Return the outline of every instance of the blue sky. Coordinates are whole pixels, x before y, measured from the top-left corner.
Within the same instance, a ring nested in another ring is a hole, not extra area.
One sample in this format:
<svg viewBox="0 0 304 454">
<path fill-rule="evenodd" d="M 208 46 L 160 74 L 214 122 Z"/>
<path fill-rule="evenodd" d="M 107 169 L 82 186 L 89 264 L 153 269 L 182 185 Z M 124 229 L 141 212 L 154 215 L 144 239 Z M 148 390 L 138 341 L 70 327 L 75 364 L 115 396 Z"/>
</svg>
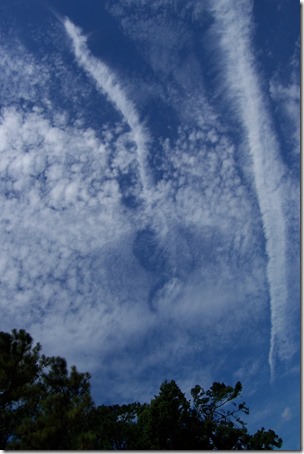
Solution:
<svg viewBox="0 0 304 454">
<path fill-rule="evenodd" d="M 83 370 L 91 371 L 94 397 L 99 404 L 150 400 L 164 379 L 175 379 L 183 391 L 188 392 L 196 383 L 208 388 L 214 380 L 232 384 L 239 379 L 244 384 L 244 397 L 251 409 L 250 426 L 253 431 L 261 426 L 274 428 L 284 440 L 284 449 L 299 448 L 300 361 L 299 357 L 300 249 L 299 243 L 300 149 L 299 2 L 288 0 L 190 1 L 176 0 L 90 0 L 12 0 L 0 2 L 0 154 L 0 188 L 2 252 L 0 258 L 0 297 L 2 312 L 0 329 L 25 328 L 43 345 L 45 353 L 63 356 Z"/>
</svg>

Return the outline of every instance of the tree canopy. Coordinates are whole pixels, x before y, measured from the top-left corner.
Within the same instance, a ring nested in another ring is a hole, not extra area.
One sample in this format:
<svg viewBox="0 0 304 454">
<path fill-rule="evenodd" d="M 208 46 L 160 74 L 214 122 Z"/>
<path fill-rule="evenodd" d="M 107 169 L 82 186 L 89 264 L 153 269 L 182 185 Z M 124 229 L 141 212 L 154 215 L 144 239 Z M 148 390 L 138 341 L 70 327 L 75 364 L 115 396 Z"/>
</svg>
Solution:
<svg viewBox="0 0 304 454">
<path fill-rule="evenodd" d="M 180 449 L 191 450 L 269 450 L 282 447 L 282 441 L 272 429 L 266 430 L 262 428 L 253 434 L 249 434 L 242 417 L 249 414 L 248 406 L 241 399 L 242 384 L 238 382 L 232 387 L 216 381 L 207 391 L 197 384 L 191 391 L 191 397 L 189 401 L 174 381 L 164 381 L 161 385 L 158 394 L 148 403 L 141 404 L 137 402 L 125 405 L 96 405 L 93 401 L 90 390 L 90 374 L 80 373 L 75 366 L 68 369 L 66 360 L 60 357 L 48 357 L 42 354 L 40 344 L 33 345 L 33 338 L 24 330 L 14 330 L 10 333 L 0 332 L 0 449 L 27 450 L 138 450 Z"/>
</svg>

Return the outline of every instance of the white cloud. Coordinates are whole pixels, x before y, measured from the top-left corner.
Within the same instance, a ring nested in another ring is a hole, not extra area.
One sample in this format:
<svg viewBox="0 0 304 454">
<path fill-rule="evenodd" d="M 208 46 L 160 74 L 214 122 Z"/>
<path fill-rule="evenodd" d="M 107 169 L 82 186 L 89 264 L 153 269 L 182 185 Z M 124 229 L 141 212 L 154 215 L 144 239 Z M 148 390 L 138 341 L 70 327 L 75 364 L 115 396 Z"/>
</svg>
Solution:
<svg viewBox="0 0 304 454">
<path fill-rule="evenodd" d="M 68 20 L 64 23 L 72 40 L 78 66 L 65 57 L 66 48 L 60 55 L 50 53 L 42 65 L 22 49 L 5 49 L 3 53 L 14 57 L 5 74 L 0 76 L 5 95 L 0 124 L 0 193 L 2 252 L 0 259 L 2 323 L 5 327 L 26 327 L 50 354 L 61 354 L 84 369 L 117 378 L 119 396 L 137 395 L 137 388 L 144 380 L 151 391 L 151 379 L 158 385 L 161 374 L 180 378 L 186 384 L 190 374 L 200 383 L 199 375 L 209 382 L 227 359 L 226 346 L 238 346 L 241 338 L 247 346 L 259 347 L 265 341 L 268 293 L 264 275 L 266 263 L 261 242 L 261 227 L 255 197 L 244 183 L 239 168 L 237 143 L 226 132 L 216 112 L 210 107 L 200 83 L 190 90 L 193 81 L 200 77 L 197 71 L 192 79 L 182 58 L 178 67 L 166 68 L 166 35 L 170 38 L 176 57 L 180 48 L 174 36 L 174 22 L 161 38 L 164 48 L 163 60 L 158 64 L 165 69 L 161 75 L 155 73 L 155 86 L 160 90 L 179 120 L 181 125 L 170 138 L 155 137 L 153 141 L 142 123 L 133 98 L 132 82 L 122 84 L 110 69 L 90 53 L 83 33 Z M 147 154 L 159 153 L 160 162 L 154 170 L 160 171 L 155 184 L 149 178 Z M 109 107 L 106 97 L 123 117 L 121 122 L 109 124 L 107 115 L 98 116 Z M 170 69 L 177 90 L 168 92 L 171 82 L 166 79 Z M 125 387 L 126 375 L 134 379 L 134 390 Z M 146 39 L 153 48 L 155 35 L 150 29 Z M 49 79 L 59 91 L 50 96 Z M 28 94 L 28 104 L 19 102 L 22 92 Z M 154 49 L 152 67 L 157 68 L 157 49 Z M 109 391 L 113 381 L 105 379 L 104 389 Z M 31 80 L 23 74 L 31 74 L 36 88 L 31 92 Z M 273 180 L 266 186 L 267 194 L 272 191 Z M 96 101 L 92 114 L 90 104 L 93 97 Z M 142 203 L 143 199 L 149 201 L 149 208 Z M 9 93 L 11 82 L 16 89 Z M 186 43 L 189 36 L 182 31 Z M 246 120 L 249 126 L 252 112 Z"/>
<path fill-rule="evenodd" d="M 205 137 L 192 131 L 181 135 L 175 144 L 166 149 L 173 166 L 165 178 L 153 190 L 154 221 L 147 220 L 141 209 L 130 211 L 122 202 L 122 194 L 115 170 L 129 168 L 129 152 L 124 147 L 123 133 L 115 140 L 109 129 L 105 135 L 109 141 L 100 141 L 93 131 L 61 124 L 59 129 L 41 112 L 24 112 L 12 108 L 3 111 L 0 129 L 2 149 L 1 173 L 6 176 L 1 191 L 2 233 L 6 246 L 2 270 L 1 300 L 11 302 L 3 322 L 28 327 L 37 340 L 41 340 L 48 353 L 59 353 L 84 368 L 98 369 L 101 358 L 123 350 L 127 345 L 136 347 L 148 334 L 156 331 L 166 346 L 160 355 L 153 350 L 145 352 L 144 370 L 171 357 L 171 364 L 189 351 L 200 351 L 203 343 L 211 343 L 215 336 L 225 344 L 232 334 L 230 317 L 216 325 L 225 312 L 233 314 L 246 288 L 252 295 L 264 280 L 250 272 L 238 291 L 238 299 L 232 283 L 237 266 L 226 252 L 226 241 L 237 241 L 237 259 L 248 263 L 248 254 L 252 249 L 252 237 L 257 227 L 250 217 L 250 201 L 245 190 L 237 179 L 235 163 L 225 140 L 221 138 L 212 150 L 199 148 Z M 138 232 L 148 227 L 155 235 L 147 253 L 165 256 L 165 282 L 157 288 L 157 275 L 142 266 L 133 250 Z M 239 319 L 234 318 L 234 335 L 245 320 L 264 308 L 255 301 L 252 306 L 237 311 Z M 192 327 L 195 333 L 200 332 L 203 318 L 207 334 L 194 346 L 186 331 Z M 228 174 L 217 181 L 215 177 L 221 165 Z M 222 274 L 220 286 L 215 271 Z M 238 232 L 231 238 L 232 225 Z M 192 160 L 184 160 L 186 151 Z M 168 322 L 172 330 L 168 339 Z M 199 168 L 209 169 L 205 175 Z M 131 358 L 126 367 L 133 365 Z M 252 265 L 258 257 L 252 257 Z"/>
<path fill-rule="evenodd" d="M 230 2 L 219 1 L 209 6 L 216 20 L 213 33 L 217 36 L 221 50 L 220 65 L 223 69 L 224 85 L 230 90 L 229 99 L 235 100 L 235 106 L 242 124 L 249 152 L 252 159 L 252 169 L 257 197 L 263 222 L 268 260 L 268 268 L 267 272 L 271 299 L 271 335 L 269 361 L 272 375 L 274 374 L 276 359 L 288 360 L 294 351 L 290 333 L 290 327 L 287 320 L 289 309 L 287 302 L 288 293 L 286 278 L 286 231 L 284 205 L 285 194 L 282 182 L 285 170 L 281 161 L 279 147 L 269 114 L 265 106 L 263 94 L 260 85 L 259 76 L 254 63 L 251 40 L 252 28 L 251 3 L 242 1 L 232 5 Z"/>
<path fill-rule="evenodd" d="M 286 422 L 292 419 L 292 413 L 290 407 L 285 407 L 282 413 L 281 412 L 281 417 L 282 421 L 285 421 Z"/>
<path fill-rule="evenodd" d="M 127 97 L 117 78 L 107 65 L 102 62 L 91 55 L 87 47 L 86 39 L 79 28 L 74 25 L 69 19 L 65 19 L 64 24 L 67 32 L 72 40 L 76 57 L 79 63 L 90 75 L 95 81 L 97 86 L 102 92 L 108 96 L 111 101 L 122 115 L 130 127 L 134 141 L 135 141 L 141 181 L 144 196 L 146 196 L 146 192 L 149 188 L 149 176 L 146 167 L 146 162 L 148 149 L 149 137 L 140 121 L 134 105 Z"/>
<path fill-rule="evenodd" d="M 289 153 L 298 159 L 300 151 L 300 81 L 299 79 L 300 75 L 299 60 L 298 53 L 299 55 L 298 43 L 297 43 L 294 55 L 288 69 L 289 73 L 288 78 L 283 81 L 276 72 L 270 81 L 269 87 L 270 95 L 278 107 L 281 113 L 281 119 L 280 124 L 285 136 L 285 139 L 291 151 Z"/>
</svg>

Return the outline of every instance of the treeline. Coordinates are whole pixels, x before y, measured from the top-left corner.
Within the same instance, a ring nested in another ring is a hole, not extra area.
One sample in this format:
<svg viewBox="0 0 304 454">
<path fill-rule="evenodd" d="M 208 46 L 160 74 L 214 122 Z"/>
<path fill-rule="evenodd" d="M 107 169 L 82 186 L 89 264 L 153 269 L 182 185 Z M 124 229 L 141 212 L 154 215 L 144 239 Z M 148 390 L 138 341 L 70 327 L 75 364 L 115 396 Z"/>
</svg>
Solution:
<svg viewBox="0 0 304 454">
<path fill-rule="evenodd" d="M 242 416 L 250 414 L 247 406 L 240 400 L 242 388 L 240 381 L 234 387 L 219 383 L 215 383 L 206 391 L 198 385 L 191 390 L 191 400 L 187 399 L 174 381 L 163 382 L 157 395 L 148 404 L 133 403 L 126 405 L 95 405 L 90 392 L 90 377 L 88 373 L 80 373 L 73 365 L 69 371 L 65 359 L 58 357 L 48 357 L 42 354 L 40 344 L 34 345 L 31 335 L 23 330 L 14 330 L 10 333 L 0 332 L 0 449 L 11 450 L 147 450 L 171 449 L 176 450 L 237 450 L 267 450 L 281 447 L 282 441 L 273 430 L 266 430 L 262 428 L 253 434 L 249 434 Z"/>
</svg>

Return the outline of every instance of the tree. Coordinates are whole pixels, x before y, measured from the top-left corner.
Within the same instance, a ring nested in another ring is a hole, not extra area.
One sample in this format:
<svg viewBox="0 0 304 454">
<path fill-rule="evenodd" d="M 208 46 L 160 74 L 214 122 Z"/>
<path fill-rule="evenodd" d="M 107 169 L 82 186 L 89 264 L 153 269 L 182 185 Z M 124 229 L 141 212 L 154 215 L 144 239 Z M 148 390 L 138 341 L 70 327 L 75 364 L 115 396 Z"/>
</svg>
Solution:
<svg viewBox="0 0 304 454">
<path fill-rule="evenodd" d="M 47 364 L 47 360 L 45 356 L 40 354 L 41 346 L 37 343 L 33 348 L 31 336 L 24 330 L 13 330 L 11 334 L 0 332 L 0 432 L 0 439 L 1 447 L 5 447 L 14 430 L 24 416 L 24 407 L 22 403 L 25 399 L 29 398 L 35 387 L 35 382 L 43 367 Z"/>
<path fill-rule="evenodd" d="M 0 364 L 1 448 L 8 449 L 78 449 L 82 445 L 84 450 L 92 442 L 92 434 L 87 426 L 88 416 L 93 406 L 90 391 L 89 374 L 83 374 L 78 372 L 74 365 L 68 372 L 66 361 L 59 357 L 47 357 L 40 354 L 41 348 L 39 344 L 34 346 L 31 336 L 23 330 L 17 331 L 13 329 L 12 334 L 0 332 Z"/>
<path fill-rule="evenodd" d="M 102 405 L 93 410 L 92 425 L 96 437 L 95 444 L 95 449 L 99 450 L 103 449 L 108 450 L 114 450 L 133 449 L 137 444 L 139 437 L 138 424 L 137 426 L 138 414 L 140 413 L 142 406 L 138 403 L 132 403 L 134 404 L 120 405 Z"/>
<path fill-rule="evenodd" d="M 38 381 L 39 390 L 31 400 L 26 401 L 26 416 L 17 429 L 15 439 L 10 445 L 12 448 L 25 449 L 79 449 L 79 444 L 86 448 L 86 443 L 90 441 L 90 431 L 87 422 L 93 403 L 90 394 L 89 374 L 79 373 L 74 365 L 68 372 L 66 361 L 62 358 L 58 357 L 54 357 L 49 359 L 49 366 L 46 371 L 43 371 Z"/>
<path fill-rule="evenodd" d="M 228 386 L 223 383 L 214 382 L 210 389 L 206 391 L 198 385 L 191 390 L 195 412 L 202 425 L 202 445 L 201 449 L 222 450 L 241 450 L 256 449 L 254 450 L 279 448 L 282 444 L 282 439 L 272 430 L 267 431 L 263 428 L 252 435 L 248 434 L 246 424 L 241 418 L 240 413 L 249 414 L 249 409 L 244 402 L 234 402 L 241 396 L 242 386 L 238 381 L 234 387 Z"/>
<path fill-rule="evenodd" d="M 191 391 L 192 402 L 187 400 L 185 396 L 174 381 L 169 382 L 165 381 L 161 386 L 159 394 L 152 399 L 149 405 L 145 405 L 139 409 L 137 443 L 129 449 L 151 449 L 224 450 L 273 449 L 281 447 L 282 441 L 272 429 L 267 431 L 263 428 L 252 435 L 248 433 L 245 422 L 241 418 L 241 414 L 249 415 L 249 410 L 245 403 L 236 401 L 240 398 L 242 386 L 238 381 L 234 387 L 228 386 L 223 383 L 215 382 L 207 392 L 197 384 Z"/>
<path fill-rule="evenodd" d="M 159 449 L 191 449 L 191 432 L 192 414 L 190 408 L 190 403 L 174 381 L 169 382 L 165 381 L 160 387 L 160 391 L 159 395 L 152 399 L 149 405 L 145 405 L 141 410 L 138 416 L 139 440 L 135 448 L 150 449 L 158 450 Z"/>
<path fill-rule="evenodd" d="M 119 450 L 126 449 L 157 450 L 161 449 L 174 450 L 268 450 L 281 447 L 282 441 L 274 431 L 262 428 L 253 434 L 249 434 L 242 416 L 249 414 L 249 409 L 241 399 L 242 384 L 238 381 L 233 388 L 217 381 L 206 391 L 197 384 L 191 391 L 192 399 L 188 400 L 175 381 L 165 381 L 161 384 L 159 392 L 148 404 L 133 403 L 125 405 L 105 405 L 95 406 L 90 393 L 90 374 L 78 372 L 75 366 L 68 369 L 66 360 L 60 357 L 48 357 L 42 354 L 40 344 L 33 345 L 32 337 L 24 330 L 14 330 L 10 333 L 0 332 L 0 449 L 43 450 Z"/>
</svg>

